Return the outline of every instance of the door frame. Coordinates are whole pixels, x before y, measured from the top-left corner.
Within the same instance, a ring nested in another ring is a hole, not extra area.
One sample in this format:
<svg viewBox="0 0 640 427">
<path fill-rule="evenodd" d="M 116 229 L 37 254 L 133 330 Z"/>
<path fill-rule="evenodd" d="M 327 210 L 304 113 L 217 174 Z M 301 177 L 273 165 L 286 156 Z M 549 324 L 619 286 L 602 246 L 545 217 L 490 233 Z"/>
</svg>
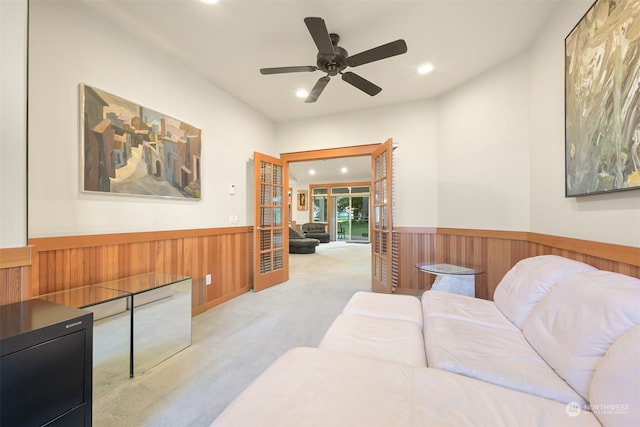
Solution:
<svg viewBox="0 0 640 427">
<path fill-rule="evenodd" d="M 315 160 L 319 160 L 348 157 L 371 156 L 383 143 L 378 143 L 376 144 L 372 144 L 325 149 L 305 151 L 284 153 L 280 153 L 280 159 L 284 161 L 284 169 L 285 167 L 287 178 L 289 175 L 289 163 L 294 162 Z M 312 203 L 312 194 L 308 194 L 308 203 Z M 311 223 L 311 217 L 309 221 Z M 288 244 L 288 239 L 286 243 Z"/>
<path fill-rule="evenodd" d="M 347 157 L 368 156 L 372 157 L 375 152 L 382 146 L 392 140 L 390 139 L 382 143 L 343 147 L 295 152 L 285 153 L 280 153 L 280 159 L 284 161 L 284 166 L 287 178 L 289 175 L 289 163 L 292 162 L 338 158 Z M 374 258 L 372 255 L 371 266 L 373 270 L 373 264 Z M 288 245 L 288 232 L 287 239 L 284 245 Z M 370 224 L 370 240 L 372 236 Z M 370 204 L 372 199 L 370 195 Z M 372 288 L 373 290 L 373 281 Z M 371 208 L 370 213 L 371 216 Z"/>
</svg>

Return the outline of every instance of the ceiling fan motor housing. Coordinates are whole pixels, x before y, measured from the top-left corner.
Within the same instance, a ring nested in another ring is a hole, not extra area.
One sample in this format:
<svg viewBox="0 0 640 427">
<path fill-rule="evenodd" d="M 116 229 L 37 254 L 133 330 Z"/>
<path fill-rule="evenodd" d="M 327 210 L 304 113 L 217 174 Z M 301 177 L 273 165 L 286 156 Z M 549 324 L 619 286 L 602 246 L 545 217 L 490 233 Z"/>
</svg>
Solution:
<svg viewBox="0 0 640 427">
<path fill-rule="evenodd" d="M 330 36 L 334 52 L 334 56 L 325 55 L 321 53 L 317 53 L 317 67 L 322 71 L 327 73 L 331 76 L 334 76 L 343 71 L 347 66 L 346 61 L 349 53 L 343 48 L 337 45 L 340 39 L 339 35 L 331 32 Z"/>
</svg>

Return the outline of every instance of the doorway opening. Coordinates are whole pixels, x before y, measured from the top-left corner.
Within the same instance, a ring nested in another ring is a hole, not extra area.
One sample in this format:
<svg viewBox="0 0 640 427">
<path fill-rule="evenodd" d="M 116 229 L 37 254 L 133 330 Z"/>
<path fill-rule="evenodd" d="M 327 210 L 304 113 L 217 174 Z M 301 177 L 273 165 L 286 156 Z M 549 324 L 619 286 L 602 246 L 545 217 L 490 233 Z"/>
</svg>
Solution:
<svg viewBox="0 0 640 427">
<path fill-rule="evenodd" d="M 290 197 L 291 207 L 289 221 L 297 231 L 304 223 L 320 223 L 324 224 L 326 231 L 331 234 L 331 240 L 345 240 L 346 225 L 344 215 L 345 201 L 340 202 L 339 211 L 336 210 L 336 200 L 334 196 L 350 196 L 353 189 L 364 186 L 370 186 L 371 178 L 371 154 L 376 145 L 282 154 L 281 159 L 285 160 L 289 176 Z M 301 194 L 305 194 L 308 202 L 305 206 L 301 207 L 296 202 Z M 354 201 L 353 205 L 359 210 L 362 217 L 363 211 L 360 207 L 362 201 Z M 336 216 L 340 210 L 340 224 L 345 230 L 339 230 Z M 353 220 L 362 223 L 362 219 L 354 216 Z M 338 187 L 346 187 L 340 194 Z M 368 215 L 368 204 L 363 213 Z M 362 238 L 362 231 L 358 234 Z M 368 196 L 368 192 L 362 195 Z M 355 208 L 351 206 L 346 209 Z"/>
<path fill-rule="evenodd" d="M 337 242 L 356 242 L 369 243 L 369 228 L 368 224 L 370 204 L 368 191 L 363 191 L 362 187 L 370 186 L 371 176 L 371 155 L 381 144 L 368 145 L 288 153 L 281 153 L 280 158 L 285 161 L 290 178 L 300 182 L 300 188 L 292 187 L 290 202 L 293 207 L 288 220 L 298 232 L 302 224 L 309 222 L 319 222 L 324 223 L 327 230 L 331 235 L 331 240 Z M 334 165 L 333 176 L 329 178 L 318 170 L 318 174 L 311 179 L 306 168 L 303 172 L 299 166 L 306 166 L 305 162 L 324 162 L 330 160 L 353 160 L 358 158 L 366 163 L 366 170 L 355 179 L 342 175 L 340 169 L 336 166 L 343 162 L 326 162 L 326 167 L 321 169 L 329 169 L 330 164 Z M 308 191 L 308 210 L 301 212 L 295 211 L 295 203 L 297 191 Z M 332 192 L 330 187 L 339 187 L 340 182 L 344 183 L 341 187 L 347 187 L 346 193 L 339 193 L 340 190 Z M 290 173 L 297 168 L 300 171 L 298 175 Z M 311 184 L 324 182 L 329 184 L 322 186 Z"/>
<path fill-rule="evenodd" d="M 331 241 L 369 242 L 370 216 L 370 180 L 354 183 L 316 184 L 310 185 L 312 213 L 310 222 L 326 224 Z M 370 174 L 370 166 L 365 173 Z"/>
</svg>

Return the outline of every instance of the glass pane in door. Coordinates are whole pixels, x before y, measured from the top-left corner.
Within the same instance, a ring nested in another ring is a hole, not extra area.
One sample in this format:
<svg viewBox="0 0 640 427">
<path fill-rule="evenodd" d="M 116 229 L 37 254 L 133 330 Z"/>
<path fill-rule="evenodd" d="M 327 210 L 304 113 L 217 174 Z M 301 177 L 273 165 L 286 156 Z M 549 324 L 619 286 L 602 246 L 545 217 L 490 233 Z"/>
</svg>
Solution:
<svg viewBox="0 0 640 427">
<path fill-rule="evenodd" d="M 335 209 L 335 229 L 336 233 L 335 236 L 336 240 L 349 240 L 350 236 L 351 210 L 350 204 L 351 200 L 350 196 L 342 197 L 344 196 L 336 196 L 338 197 L 333 197 Z"/>
<path fill-rule="evenodd" d="M 313 195 L 313 222 L 317 222 L 326 223 L 328 218 L 327 201 L 327 195 Z"/>
<path fill-rule="evenodd" d="M 351 220 L 349 230 L 350 232 L 349 239 L 356 241 L 369 241 L 369 196 L 351 196 Z"/>
<path fill-rule="evenodd" d="M 289 198 L 284 184 L 289 180 L 282 160 L 254 151 L 253 176 L 253 183 L 255 190 L 253 219 L 254 223 L 252 252 L 253 276 L 253 290 L 257 292 L 288 280 L 288 245 L 286 244 L 284 227 L 288 220 Z"/>
</svg>

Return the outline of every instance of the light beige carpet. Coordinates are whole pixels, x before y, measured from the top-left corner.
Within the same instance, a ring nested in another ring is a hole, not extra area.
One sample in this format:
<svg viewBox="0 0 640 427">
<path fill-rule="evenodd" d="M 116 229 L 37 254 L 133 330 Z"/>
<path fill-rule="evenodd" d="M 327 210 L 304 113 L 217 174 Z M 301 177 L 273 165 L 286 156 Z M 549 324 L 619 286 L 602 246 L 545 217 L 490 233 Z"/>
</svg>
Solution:
<svg viewBox="0 0 640 427">
<path fill-rule="evenodd" d="M 350 297 L 358 290 L 370 290 L 370 244 L 334 242 L 318 246 L 316 254 L 290 254 L 290 281 L 257 293 L 250 292 L 192 318 L 193 342 L 190 347 L 141 375 L 115 383 L 109 391 L 93 398 L 93 425 L 97 427 L 112 426 L 208 426 L 227 405 L 258 375 L 279 356 L 289 349 L 298 346 L 316 346 L 335 317 L 339 314 Z"/>
</svg>

